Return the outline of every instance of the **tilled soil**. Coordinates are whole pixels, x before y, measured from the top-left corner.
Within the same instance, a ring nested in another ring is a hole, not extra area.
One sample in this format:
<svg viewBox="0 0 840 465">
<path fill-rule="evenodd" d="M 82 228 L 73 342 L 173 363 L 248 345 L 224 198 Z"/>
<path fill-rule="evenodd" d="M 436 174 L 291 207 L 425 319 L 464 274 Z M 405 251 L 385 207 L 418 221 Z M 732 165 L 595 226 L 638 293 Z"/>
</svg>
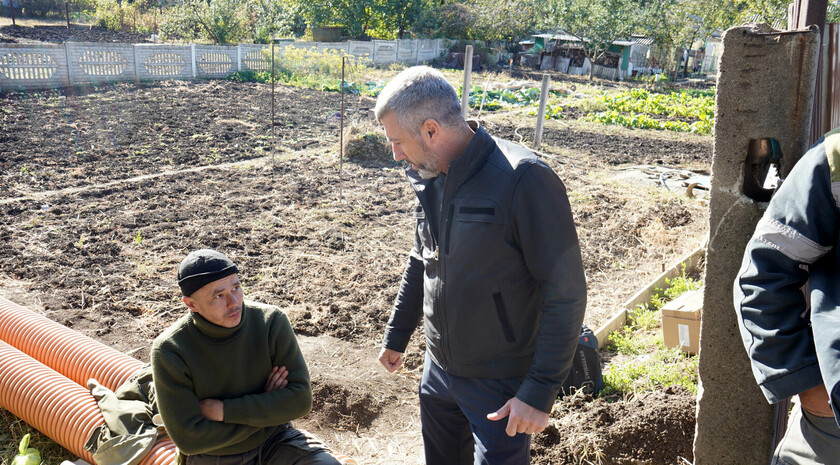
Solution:
<svg viewBox="0 0 840 465">
<path fill-rule="evenodd" d="M 202 247 L 219 248 L 240 264 L 248 298 L 282 306 L 304 342 L 313 376 L 316 409 L 302 423 L 367 463 L 417 463 L 416 386 L 423 346 L 416 336 L 406 355 L 408 370 L 387 378 L 374 360 L 411 242 L 411 192 L 400 167 L 388 160 L 345 161 L 338 172 L 339 95 L 317 91 L 277 87 L 276 142 L 272 137 L 269 85 L 216 81 L 198 83 L 170 82 L 139 86 L 132 84 L 0 96 L 0 281 L 1 294 L 144 361 L 152 339 L 183 313 L 173 282 L 177 263 L 191 250 Z M 636 289 L 694 246 L 706 227 L 707 213 L 703 203 L 644 187 L 632 188 L 610 180 L 611 164 L 661 163 L 709 168 L 711 140 L 696 137 L 683 141 L 653 132 L 611 130 L 605 135 L 590 127 L 549 122 L 541 151 L 567 185 L 581 242 L 590 290 L 587 323 L 596 328 Z M 666 391 L 650 395 L 644 403 L 650 417 L 663 417 L 657 439 L 632 421 L 583 422 L 590 430 L 568 428 L 565 417 L 588 414 L 600 404 L 615 421 L 640 409 L 640 403 L 599 401 L 561 408 L 553 416 L 554 429 L 535 437 L 534 463 L 578 463 L 563 445 L 582 434 L 592 435 L 610 463 L 670 463 L 690 452 L 694 397 L 684 391 Z M 492 134 L 517 140 L 514 134 L 528 134 L 528 120 L 495 119 L 491 113 L 481 121 Z M 375 127 L 366 120 L 372 99 L 350 96 L 345 114 L 348 124 Z M 662 434 L 673 436 L 673 447 L 659 447 Z M 395 434 L 404 440 L 399 448 L 387 441 Z"/>
<path fill-rule="evenodd" d="M 46 43 L 82 42 L 111 43 L 145 43 L 150 42 L 149 35 L 131 32 L 110 31 L 95 27 L 73 25 L 69 28 L 61 25 L 41 25 L 33 26 L 7 25 L 0 28 L 0 42 L 29 44 Z"/>
</svg>

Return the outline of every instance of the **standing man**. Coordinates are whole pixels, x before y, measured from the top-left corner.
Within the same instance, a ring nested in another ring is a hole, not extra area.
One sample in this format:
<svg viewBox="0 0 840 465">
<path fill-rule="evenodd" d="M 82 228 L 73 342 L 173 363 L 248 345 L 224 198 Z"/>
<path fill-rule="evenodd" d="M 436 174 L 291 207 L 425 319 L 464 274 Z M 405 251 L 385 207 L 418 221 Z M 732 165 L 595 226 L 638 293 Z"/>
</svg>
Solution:
<svg viewBox="0 0 840 465">
<path fill-rule="evenodd" d="M 279 308 L 244 300 L 237 267 L 228 257 L 214 250 L 205 249 L 192 252 L 181 263 L 178 270 L 178 283 L 189 312 L 155 339 L 151 354 L 154 379 L 160 413 L 167 431 L 187 465 L 339 465 L 338 460 L 329 454 L 321 442 L 307 433 L 293 428 L 289 422 L 308 413 L 313 402 L 308 370 L 288 320 Z"/>
<path fill-rule="evenodd" d="M 798 400 L 790 416 L 787 430 L 775 453 L 773 464 L 836 464 L 840 458 L 840 429 L 837 422 L 840 417 L 840 246 L 840 130 L 835 129 L 800 159 L 770 202 L 746 249 L 742 266 L 734 286 L 734 301 L 744 345 L 751 360 L 753 373 L 767 400 L 773 404 L 798 394 Z"/>
<path fill-rule="evenodd" d="M 476 123 L 463 120 L 456 91 L 439 72 L 427 67 L 412 67 L 399 74 L 380 92 L 374 114 L 383 125 L 397 161 L 405 160 L 410 166 L 406 174 L 416 193 L 414 241 L 378 359 L 390 373 L 401 366 L 402 354 L 422 316 L 427 348 L 420 393 L 421 418 L 426 464 L 528 464 L 531 434 L 544 430 L 560 387 L 571 368 L 585 310 L 586 288 L 579 244 L 565 188 L 551 168 L 522 146 L 492 138 Z"/>
</svg>

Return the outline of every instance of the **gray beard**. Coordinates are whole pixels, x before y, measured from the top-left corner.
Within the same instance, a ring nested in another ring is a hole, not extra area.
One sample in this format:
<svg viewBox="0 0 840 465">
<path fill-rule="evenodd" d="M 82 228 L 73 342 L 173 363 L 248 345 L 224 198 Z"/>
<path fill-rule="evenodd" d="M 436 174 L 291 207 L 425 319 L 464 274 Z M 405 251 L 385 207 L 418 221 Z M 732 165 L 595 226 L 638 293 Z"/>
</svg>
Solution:
<svg viewBox="0 0 840 465">
<path fill-rule="evenodd" d="M 419 175 L 422 179 L 430 179 L 434 178 L 439 175 L 439 173 L 423 168 L 417 168 L 417 171 Z"/>
</svg>

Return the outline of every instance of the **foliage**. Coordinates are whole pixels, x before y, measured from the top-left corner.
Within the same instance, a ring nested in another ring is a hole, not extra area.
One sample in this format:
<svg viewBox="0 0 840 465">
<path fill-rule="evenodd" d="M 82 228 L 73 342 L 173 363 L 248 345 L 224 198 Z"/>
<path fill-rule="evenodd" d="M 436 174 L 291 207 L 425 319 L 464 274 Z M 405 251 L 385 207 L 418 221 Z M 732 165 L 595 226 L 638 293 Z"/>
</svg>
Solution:
<svg viewBox="0 0 840 465">
<path fill-rule="evenodd" d="M 632 360 L 612 364 L 604 375 L 605 387 L 603 394 L 620 393 L 637 393 L 651 390 L 657 387 L 679 385 L 687 387 L 691 392 L 696 393 L 697 387 L 698 357 L 688 355 L 677 348 L 665 349 L 661 331 L 661 306 L 689 290 L 696 290 L 702 286 L 702 282 L 686 276 L 684 265 L 681 275 L 673 279 L 666 280 L 668 286 L 665 290 L 657 289 L 649 304 L 641 305 L 628 311 L 628 325 L 620 331 L 613 332 L 609 337 L 608 347 L 621 355 L 633 356 Z"/>
<path fill-rule="evenodd" d="M 419 18 L 411 28 L 416 35 L 434 38 L 446 38 L 456 40 L 471 40 L 478 19 L 470 7 L 462 3 L 446 3 L 423 11 Z"/>
<path fill-rule="evenodd" d="M 343 28 L 344 33 L 353 37 L 373 37 L 385 39 L 401 38 L 409 29 L 415 19 L 421 16 L 421 12 L 430 7 L 430 0 L 323 0 L 317 1 L 295 0 L 289 0 L 291 4 L 296 5 L 308 24 L 312 27 L 338 26 Z"/>
<path fill-rule="evenodd" d="M 99 27 L 116 31 L 122 31 L 131 30 L 143 33 L 150 33 L 157 30 L 157 16 L 154 8 L 154 3 L 147 0 L 137 0 L 133 2 L 121 2 L 117 0 L 94 0 L 94 22 Z"/>
<path fill-rule="evenodd" d="M 605 106 L 607 111 L 588 115 L 583 119 L 604 124 L 615 124 L 633 128 L 653 129 L 710 134 L 712 130 L 714 117 L 714 91 L 685 91 L 664 93 L 654 93 L 644 89 L 632 89 L 625 92 L 610 95 L 606 94 L 596 99 Z M 667 121 L 654 118 L 647 115 L 661 115 L 698 120 L 691 123 L 684 121 Z"/>
<path fill-rule="evenodd" d="M 268 43 L 272 37 L 282 37 L 301 32 L 304 27 L 300 13 L 296 8 L 283 0 L 213 0 L 209 2 L 202 0 L 185 0 L 168 10 L 160 27 L 161 33 L 166 39 L 175 39 L 209 41 L 218 44 L 243 42 Z"/>
<path fill-rule="evenodd" d="M 834 2 L 830 2 L 827 8 L 826 19 L 826 23 L 835 23 L 840 22 L 840 3 Z"/>
<path fill-rule="evenodd" d="M 769 24 L 778 29 L 787 29 L 787 17 L 789 0 L 741 0 L 740 4 L 742 8 L 741 13 L 738 19 L 741 22 L 747 21 L 762 22 Z"/>
<path fill-rule="evenodd" d="M 366 60 L 346 54 L 342 51 L 329 50 L 322 52 L 315 49 L 310 49 L 288 46 L 281 55 L 275 57 L 275 82 L 290 86 L 314 89 L 333 92 L 341 92 L 341 58 L 345 56 L 345 76 L 362 76 L 366 74 L 368 64 Z M 350 94 L 367 95 L 375 98 L 384 87 L 384 83 L 368 82 L 356 82 L 345 80 L 344 92 Z M 229 79 L 241 82 L 257 82 L 270 83 L 272 79 L 271 71 L 249 71 L 237 71 Z"/>
<path fill-rule="evenodd" d="M 663 387 L 679 385 L 688 388 L 692 393 L 697 394 L 697 380 L 698 360 L 697 356 L 689 356 L 676 348 L 672 349 L 660 348 L 648 357 L 639 359 L 635 361 L 612 367 L 604 375 L 605 387 L 602 394 L 623 393 L 639 393 L 653 390 L 658 387 Z"/>
<path fill-rule="evenodd" d="M 486 40 L 500 40 L 508 42 L 516 42 L 534 32 L 536 26 L 537 10 L 534 0 L 471 0 L 470 4 L 476 18 L 474 30 L 471 35 L 477 39 Z"/>
</svg>

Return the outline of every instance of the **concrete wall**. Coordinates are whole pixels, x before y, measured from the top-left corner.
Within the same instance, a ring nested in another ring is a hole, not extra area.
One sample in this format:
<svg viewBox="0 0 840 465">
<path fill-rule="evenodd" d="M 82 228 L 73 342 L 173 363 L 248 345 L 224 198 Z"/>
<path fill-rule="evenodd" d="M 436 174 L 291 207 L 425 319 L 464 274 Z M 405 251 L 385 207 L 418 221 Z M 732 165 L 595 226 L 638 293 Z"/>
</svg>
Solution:
<svg viewBox="0 0 840 465">
<path fill-rule="evenodd" d="M 146 80 L 223 78 L 241 70 L 270 71 L 269 45 L 245 44 L 230 46 L 147 44 L 109 44 L 69 42 L 61 45 L 0 44 L 0 91 L 50 88 L 80 84 L 94 84 L 113 81 L 135 81 Z M 281 56 L 286 47 L 292 47 L 341 52 L 356 60 L 364 59 L 376 65 L 386 65 L 392 63 L 419 64 L 435 59 L 442 53 L 441 40 L 407 40 L 362 42 L 357 41 L 326 43 L 286 42 L 275 45 L 275 56 Z"/>
<path fill-rule="evenodd" d="M 730 29 L 724 34 L 717 86 L 714 153 L 710 197 L 710 240 L 708 250 L 699 361 L 700 383 L 693 465 L 748 464 L 764 465 L 769 463 L 774 443 L 775 407 L 768 404 L 755 382 L 737 324 L 732 295 L 733 285 L 748 241 L 768 202 L 746 196 L 744 188 L 745 164 L 750 141 L 771 138 L 779 142 L 782 154 L 781 175 L 785 176 L 808 148 L 820 35 L 812 30 L 785 32 L 774 31 L 765 25 L 747 25 Z"/>
</svg>

